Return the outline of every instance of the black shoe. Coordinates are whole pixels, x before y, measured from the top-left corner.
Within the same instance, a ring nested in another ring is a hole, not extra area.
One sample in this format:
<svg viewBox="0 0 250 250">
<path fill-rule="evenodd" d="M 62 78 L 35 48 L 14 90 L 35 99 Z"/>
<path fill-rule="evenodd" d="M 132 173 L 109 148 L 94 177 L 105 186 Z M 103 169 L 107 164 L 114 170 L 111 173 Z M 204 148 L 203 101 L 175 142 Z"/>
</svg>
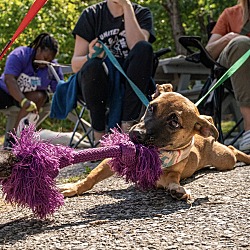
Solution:
<svg viewBox="0 0 250 250">
<path fill-rule="evenodd" d="M 5 139 L 4 144 L 4 150 L 8 150 L 11 151 L 13 147 L 14 144 L 16 143 L 14 138 L 10 135 Z"/>
</svg>

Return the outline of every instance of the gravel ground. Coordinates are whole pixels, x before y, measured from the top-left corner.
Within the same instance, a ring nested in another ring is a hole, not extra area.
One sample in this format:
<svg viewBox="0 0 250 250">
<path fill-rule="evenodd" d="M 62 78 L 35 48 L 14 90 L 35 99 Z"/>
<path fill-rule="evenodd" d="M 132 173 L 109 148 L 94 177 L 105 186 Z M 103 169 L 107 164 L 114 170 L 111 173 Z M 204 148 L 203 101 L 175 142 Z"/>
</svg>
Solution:
<svg viewBox="0 0 250 250">
<path fill-rule="evenodd" d="M 174 201 L 164 190 L 152 190 L 145 192 L 140 191 L 131 184 L 118 177 L 113 177 L 98 184 L 89 192 L 82 196 L 65 199 L 65 204 L 52 217 L 45 220 L 36 219 L 28 209 L 22 209 L 5 204 L 0 200 L 1 215 L 0 220 L 0 249 L 38 249 L 79 250 L 86 249 L 90 250 L 107 249 L 140 249 L 144 250 L 151 249 L 190 249 L 194 250 L 199 249 L 250 249 L 250 192 L 249 185 L 250 179 L 249 166 L 239 166 L 232 171 L 224 172 L 218 172 L 212 169 L 200 171 L 194 176 L 181 183 L 191 190 L 194 200 L 192 205 L 182 201 Z M 85 163 L 63 169 L 58 177 L 58 182 L 70 175 L 76 175 L 83 170 Z"/>
</svg>

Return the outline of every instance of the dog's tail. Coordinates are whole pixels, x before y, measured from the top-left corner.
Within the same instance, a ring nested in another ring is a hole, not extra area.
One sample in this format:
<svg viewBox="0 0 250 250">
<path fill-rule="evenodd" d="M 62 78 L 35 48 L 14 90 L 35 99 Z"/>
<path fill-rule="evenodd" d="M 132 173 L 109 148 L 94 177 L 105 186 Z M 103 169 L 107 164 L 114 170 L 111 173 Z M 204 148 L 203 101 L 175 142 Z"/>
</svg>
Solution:
<svg viewBox="0 0 250 250">
<path fill-rule="evenodd" d="M 248 155 L 241 151 L 237 149 L 232 146 L 228 146 L 233 152 L 235 154 L 237 161 L 242 162 L 248 164 L 250 164 L 250 155 Z"/>
</svg>

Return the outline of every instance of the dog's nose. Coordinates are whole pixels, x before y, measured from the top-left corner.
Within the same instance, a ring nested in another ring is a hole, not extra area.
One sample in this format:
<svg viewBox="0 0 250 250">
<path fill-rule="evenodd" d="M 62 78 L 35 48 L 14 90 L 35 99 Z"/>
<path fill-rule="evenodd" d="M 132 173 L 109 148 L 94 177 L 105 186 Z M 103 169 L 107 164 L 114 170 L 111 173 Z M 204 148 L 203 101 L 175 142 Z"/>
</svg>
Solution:
<svg viewBox="0 0 250 250">
<path fill-rule="evenodd" d="M 143 143 L 145 141 L 146 135 L 142 130 L 135 129 L 129 132 L 129 136 L 132 141 L 137 141 L 135 142 Z"/>
</svg>

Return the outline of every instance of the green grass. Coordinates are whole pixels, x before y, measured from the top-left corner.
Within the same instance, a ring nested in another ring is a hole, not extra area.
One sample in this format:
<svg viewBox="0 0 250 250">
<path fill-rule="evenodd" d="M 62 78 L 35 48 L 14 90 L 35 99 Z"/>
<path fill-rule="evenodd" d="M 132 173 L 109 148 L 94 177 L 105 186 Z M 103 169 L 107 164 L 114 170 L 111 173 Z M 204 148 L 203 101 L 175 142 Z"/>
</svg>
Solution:
<svg viewBox="0 0 250 250">
<path fill-rule="evenodd" d="M 222 130 L 223 134 L 225 134 L 229 132 L 233 127 L 236 123 L 235 121 L 222 121 Z"/>
</svg>

